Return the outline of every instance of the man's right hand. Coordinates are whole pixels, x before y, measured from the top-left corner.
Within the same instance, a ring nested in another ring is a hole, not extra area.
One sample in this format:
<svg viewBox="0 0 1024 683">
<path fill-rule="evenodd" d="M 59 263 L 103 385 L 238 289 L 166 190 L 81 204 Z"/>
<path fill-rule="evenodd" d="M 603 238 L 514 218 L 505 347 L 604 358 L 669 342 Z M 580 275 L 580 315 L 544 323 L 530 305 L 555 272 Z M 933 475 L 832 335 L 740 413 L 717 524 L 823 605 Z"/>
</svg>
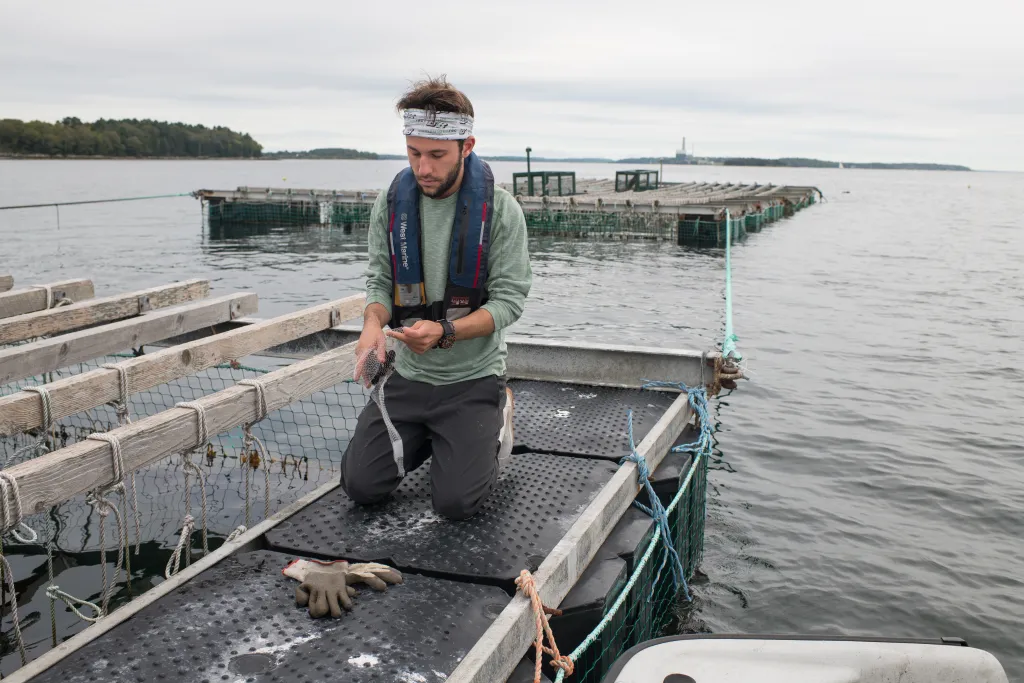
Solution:
<svg viewBox="0 0 1024 683">
<path fill-rule="evenodd" d="M 366 387 L 370 387 L 372 378 L 366 375 L 366 361 L 370 353 L 376 352 L 378 362 L 382 364 L 386 361 L 386 338 L 383 331 L 383 323 L 380 317 L 381 313 L 387 314 L 386 309 L 378 304 L 371 304 L 364 313 L 364 323 L 360 338 L 355 349 L 356 361 L 354 372 L 354 380 L 361 383 Z M 379 307 L 379 311 L 373 310 Z"/>
<path fill-rule="evenodd" d="M 379 362 L 383 364 L 386 358 L 386 338 L 380 325 L 376 321 L 366 320 L 355 351 L 356 355 L 356 361 L 353 379 L 369 389 L 372 377 L 367 376 L 366 369 L 366 361 L 371 353 L 375 353 Z"/>
</svg>

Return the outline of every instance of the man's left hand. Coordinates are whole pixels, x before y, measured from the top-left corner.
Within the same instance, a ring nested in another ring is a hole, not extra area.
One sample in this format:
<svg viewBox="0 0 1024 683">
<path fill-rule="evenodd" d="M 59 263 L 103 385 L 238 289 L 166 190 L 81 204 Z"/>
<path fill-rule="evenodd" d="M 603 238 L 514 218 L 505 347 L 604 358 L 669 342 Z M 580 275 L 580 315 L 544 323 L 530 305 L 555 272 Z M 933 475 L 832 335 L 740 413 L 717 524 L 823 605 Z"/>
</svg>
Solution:
<svg viewBox="0 0 1024 683">
<path fill-rule="evenodd" d="M 387 330 L 387 335 L 406 344 L 409 349 L 418 354 L 422 354 L 434 347 L 443 335 L 444 331 L 442 326 L 436 322 L 424 320 L 420 320 L 410 327 L 405 327 L 400 330 Z"/>
</svg>

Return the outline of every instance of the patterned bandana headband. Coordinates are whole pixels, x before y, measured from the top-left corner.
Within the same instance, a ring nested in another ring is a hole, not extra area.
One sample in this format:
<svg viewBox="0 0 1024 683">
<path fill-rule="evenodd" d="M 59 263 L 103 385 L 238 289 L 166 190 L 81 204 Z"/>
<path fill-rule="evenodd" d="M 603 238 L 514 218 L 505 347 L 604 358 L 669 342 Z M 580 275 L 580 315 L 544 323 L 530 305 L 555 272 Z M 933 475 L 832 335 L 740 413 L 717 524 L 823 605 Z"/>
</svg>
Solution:
<svg viewBox="0 0 1024 683">
<path fill-rule="evenodd" d="M 403 113 L 403 135 L 428 138 L 438 140 L 460 140 L 465 139 L 472 135 L 473 123 L 473 116 L 455 113 L 428 111 L 421 109 L 405 109 Z"/>
</svg>

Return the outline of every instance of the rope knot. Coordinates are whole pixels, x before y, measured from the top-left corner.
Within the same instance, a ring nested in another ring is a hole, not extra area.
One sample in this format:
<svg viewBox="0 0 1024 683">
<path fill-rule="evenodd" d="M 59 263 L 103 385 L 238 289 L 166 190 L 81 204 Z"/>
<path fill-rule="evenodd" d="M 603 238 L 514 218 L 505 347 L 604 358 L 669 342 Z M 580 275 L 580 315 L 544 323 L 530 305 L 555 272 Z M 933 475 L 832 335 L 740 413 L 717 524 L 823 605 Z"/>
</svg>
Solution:
<svg viewBox="0 0 1024 683">
<path fill-rule="evenodd" d="M 544 606 L 537 590 L 534 578 L 530 572 L 524 569 L 515 581 L 517 587 L 531 602 L 535 616 L 536 630 L 535 646 L 536 650 L 534 683 L 541 683 L 542 652 L 550 655 L 552 666 L 560 669 L 567 675 L 571 675 L 574 670 L 574 664 L 570 656 L 560 654 L 555 639 L 548 622 L 548 615 L 561 615 L 561 610 Z M 543 645 L 545 635 L 551 647 Z"/>
</svg>

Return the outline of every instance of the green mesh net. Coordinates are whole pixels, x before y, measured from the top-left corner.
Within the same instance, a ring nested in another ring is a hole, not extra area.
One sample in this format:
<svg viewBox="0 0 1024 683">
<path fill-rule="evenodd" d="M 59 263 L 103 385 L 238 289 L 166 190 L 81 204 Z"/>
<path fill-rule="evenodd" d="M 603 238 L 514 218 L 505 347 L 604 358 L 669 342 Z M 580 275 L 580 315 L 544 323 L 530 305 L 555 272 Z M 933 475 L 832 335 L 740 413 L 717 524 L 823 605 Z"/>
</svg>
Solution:
<svg viewBox="0 0 1024 683">
<path fill-rule="evenodd" d="M 364 201 L 290 201 L 286 202 L 262 201 L 244 201 L 204 202 L 204 219 L 211 230 L 237 226 L 253 226 L 260 225 L 289 227 L 293 226 L 332 225 L 350 228 L 355 225 L 368 225 L 375 196 L 367 196 Z"/>
<path fill-rule="evenodd" d="M 657 526 L 653 525 L 638 547 L 633 565 L 627 567 L 628 578 L 613 587 L 605 604 L 603 629 L 588 643 L 558 643 L 561 654 L 568 654 L 569 648 L 583 648 L 574 659 L 574 673 L 561 679 L 568 682 L 599 683 L 612 665 L 625 651 L 643 641 L 677 632 L 676 624 L 688 608 L 680 587 L 674 586 L 670 569 L 663 561 L 665 557 L 664 545 L 660 539 L 655 539 Z M 681 487 L 675 498 L 675 507 L 669 511 L 669 526 L 674 538 L 673 543 L 682 563 L 687 582 L 694 576 L 703 556 L 708 458 L 703 455 L 696 458 L 681 482 Z M 558 670 L 551 668 L 550 656 L 544 655 L 544 672 L 553 680 L 557 680 Z"/>
<path fill-rule="evenodd" d="M 271 412 L 250 431 L 267 446 L 268 459 L 245 449 L 241 427 L 217 434 L 192 452 L 191 459 L 202 471 L 207 501 L 208 548 L 215 551 L 240 524 L 251 528 L 265 518 L 267 506 L 271 515 L 319 487 L 339 478 L 341 457 L 367 398 L 359 384 L 343 382 Z M 102 593 L 99 516 L 83 494 L 39 514 L 26 514 L 24 521 L 38 536 L 37 544 L 20 543 L 8 536 L 3 549 L 14 567 L 22 629 L 30 661 L 89 625 L 58 601 L 51 621 L 48 587 L 47 547 L 52 551 L 55 583 L 76 597 L 99 604 Z M 126 521 L 131 552 L 127 553 L 131 582 L 124 571 L 114 584 L 110 607 L 111 611 L 163 579 L 165 567 L 179 539 L 183 521 L 186 492 L 182 454 L 172 454 L 139 469 L 135 475 L 141 531 L 140 554 L 134 552 L 136 540 L 129 485 L 125 494 L 111 495 Z M 240 380 L 258 377 L 285 364 L 282 359 L 253 357 L 246 360 L 253 365 L 227 363 L 130 395 L 128 403 L 133 422 L 236 385 Z M 57 420 L 48 434 L 41 429 L 0 439 L 0 467 L 6 468 L 40 455 L 44 452 L 74 445 L 95 432 L 105 432 L 120 426 L 115 406 L 103 405 Z M 115 354 L 0 386 L 0 396 L 97 369 L 104 364 L 122 361 L 131 354 Z M 13 625 L 7 613 L 0 636 L 0 667 L 5 675 L 21 666 L 19 651 L 12 634 Z M 183 552 L 181 567 L 202 556 L 201 492 L 194 476 L 190 509 L 197 522 L 190 547 L 193 553 Z M 114 522 L 107 521 L 103 543 L 110 577 L 118 545 Z M 23 586 L 41 586 L 28 591 Z"/>
<path fill-rule="evenodd" d="M 648 239 L 675 241 L 678 245 L 702 248 L 720 248 L 724 246 L 726 231 L 725 219 L 717 220 L 710 216 L 684 215 L 637 210 L 583 210 L 571 205 L 549 205 L 539 207 L 531 205 L 523 207 L 529 233 L 536 236 L 562 236 L 579 238 Z M 349 198 L 343 201 L 285 201 L 240 200 L 217 202 L 205 202 L 204 218 L 215 239 L 225 229 L 238 226 L 290 227 L 297 226 L 340 226 L 346 230 L 368 226 L 375 195 L 367 194 L 361 200 Z M 743 241 L 749 233 L 760 232 L 764 226 L 789 216 L 815 202 L 814 193 L 798 201 L 771 205 L 758 212 L 737 217 L 732 220 L 733 243 Z"/>
</svg>

